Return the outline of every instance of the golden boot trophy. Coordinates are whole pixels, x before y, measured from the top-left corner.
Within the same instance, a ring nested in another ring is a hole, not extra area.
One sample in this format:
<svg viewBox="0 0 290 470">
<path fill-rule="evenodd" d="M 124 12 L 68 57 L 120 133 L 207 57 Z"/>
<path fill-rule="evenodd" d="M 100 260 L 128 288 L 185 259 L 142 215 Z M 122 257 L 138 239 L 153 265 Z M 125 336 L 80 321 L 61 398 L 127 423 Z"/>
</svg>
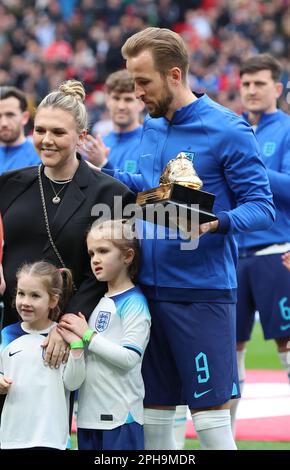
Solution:
<svg viewBox="0 0 290 470">
<path fill-rule="evenodd" d="M 143 219 L 152 222 L 166 225 L 167 226 L 175 226 L 184 231 L 192 232 L 192 220 L 197 226 L 203 223 L 218 219 L 212 212 L 215 197 L 213 194 L 200 190 L 203 184 L 202 180 L 198 176 L 193 166 L 191 159 L 187 156 L 185 152 L 180 152 L 176 158 L 169 161 L 164 170 L 159 180 L 160 186 L 138 193 L 136 202 L 143 210 Z M 155 215 L 153 221 L 152 214 L 148 216 L 148 205 L 154 205 L 156 208 L 159 203 L 164 206 L 175 205 L 177 217 L 172 216 L 161 218 Z"/>
</svg>

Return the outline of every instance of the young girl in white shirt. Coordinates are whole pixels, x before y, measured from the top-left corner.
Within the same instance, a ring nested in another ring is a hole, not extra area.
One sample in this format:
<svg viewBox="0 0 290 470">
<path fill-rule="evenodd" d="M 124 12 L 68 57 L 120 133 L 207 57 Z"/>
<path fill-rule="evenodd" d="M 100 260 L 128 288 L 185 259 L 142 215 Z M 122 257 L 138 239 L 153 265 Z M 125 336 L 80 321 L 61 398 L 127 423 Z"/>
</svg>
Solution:
<svg viewBox="0 0 290 470">
<path fill-rule="evenodd" d="M 107 292 L 94 309 L 88 321 L 81 313 L 64 315 L 57 329 L 68 343 L 72 342 L 71 334 L 78 335 L 79 341 L 75 343 L 75 347 L 79 346 L 79 358 L 83 357 L 81 349 L 85 348 L 82 374 L 78 368 L 74 374 L 79 374 L 80 384 L 77 421 L 79 450 L 144 450 L 143 423 L 143 408 L 144 388 L 141 372 L 142 358 L 149 338 L 150 316 L 146 300 L 140 289 L 133 284 L 137 273 L 139 257 L 139 244 L 128 222 L 120 220 L 96 223 L 87 235 L 87 245 L 93 272 L 98 281 L 107 281 Z"/>
<path fill-rule="evenodd" d="M 56 326 L 56 322 L 72 292 L 72 275 L 68 269 L 58 269 L 50 263 L 42 261 L 31 264 L 25 264 L 19 269 L 17 276 L 16 309 L 22 320 L 5 328 L 1 332 L 0 363 L 0 394 L 7 394 L 1 418 L 0 441 L 2 449 L 65 449 L 69 438 L 69 424 L 68 401 L 69 390 L 76 390 L 76 385 L 72 379 L 71 367 L 77 367 L 78 362 L 70 355 L 67 366 L 63 364 L 58 368 L 51 368 L 45 365 L 43 358 L 45 353 L 42 345 L 50 331 Z"/>
</svg>

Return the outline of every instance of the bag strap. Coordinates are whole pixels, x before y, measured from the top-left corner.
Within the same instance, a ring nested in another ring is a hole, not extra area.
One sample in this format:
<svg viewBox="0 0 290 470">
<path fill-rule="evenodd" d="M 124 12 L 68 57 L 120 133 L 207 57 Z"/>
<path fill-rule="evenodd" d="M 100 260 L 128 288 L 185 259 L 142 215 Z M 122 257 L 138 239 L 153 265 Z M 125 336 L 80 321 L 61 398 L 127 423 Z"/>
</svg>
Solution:
<svg viewBox="0 0 290 470">
<path fill-rule="evenodd" d="M 50 243 L 54 251 L 54 252 L 60 263 L 63 268 L 66 268 L 66 266 L 61 255 L 58 250 L 53 240 L 50 228 L 45 199 L 42 181 L 41 174 L 41 169 L 42 165 L 39 165 L 38 170 L 38 177 L 40 192 L 43 211 L 45 223 L 46 230 L 48 237 Z M 78 290 L 77 289 L 74 282 L 73 283 L 73 287 L 76 292 Z"/>
</svg>

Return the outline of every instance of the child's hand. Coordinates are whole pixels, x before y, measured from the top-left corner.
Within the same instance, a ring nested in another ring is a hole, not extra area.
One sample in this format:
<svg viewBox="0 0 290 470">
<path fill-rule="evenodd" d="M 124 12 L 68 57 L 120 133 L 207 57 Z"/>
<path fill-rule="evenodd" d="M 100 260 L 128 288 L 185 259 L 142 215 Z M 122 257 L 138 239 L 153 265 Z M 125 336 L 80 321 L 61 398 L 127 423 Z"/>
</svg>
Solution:
<svg viewBox="0 0 290 470">
<path fill-rule="evenodd" d="M 85 332 L 89 327 L 87 322 L 83 314 L 79 312 L 78 315 L 72 314 L 67 314 L 63 315 L 59 324 L 60 327 L 70 331 L 77 335 L 78 337 L 82 338 L 82 337 Z"/>
<path fill-rule="evenodd" d="M 82 338 L 71 331 L 59 325 L 57 325 L 57 330 L 64 340 L 69 344 L 73 342 L 78 341 Z"/>
<path fill-rule="evenodd" d="M 7 394 L 9 390 L 12 383 L 13 383 L 11 379 L 7 377 L 1 376 L 0 379 L 0 394 Z"/>
<path fill-rule="evenodd" d="M 284 253 L 281 257 L 282 261 L 282 263 L 290 272 L 290 252 L 286 252 L 288 253 Z"/>
</svg>

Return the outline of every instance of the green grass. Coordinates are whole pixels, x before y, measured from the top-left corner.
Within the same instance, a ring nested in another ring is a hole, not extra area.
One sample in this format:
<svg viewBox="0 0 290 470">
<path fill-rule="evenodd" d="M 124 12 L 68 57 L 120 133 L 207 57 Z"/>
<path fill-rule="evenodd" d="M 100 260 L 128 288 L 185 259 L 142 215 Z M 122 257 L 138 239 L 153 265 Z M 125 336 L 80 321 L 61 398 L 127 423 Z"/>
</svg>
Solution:
<svg viewBox="0 0 290 470">
<path fill-rule="evenodd" d="M 281 365 L 276 348 L 276 344 L 274 340 L 264 340 L 264 339 L 260 322 L 255 322 L 251 340 L 247 343 L 246 364 L 246 369 L 281 369 Z"/>
<path fill-rule="evenodd" d="M 255 441 L 246 441 L 236 441 L 237 446 L 239 450 L 290 450 L 290 442 L 277 442 Z M 186 439 L 185 450 L 196 450 L 200 449 L 199 442 L 194 439 Z"/>
</svg>

